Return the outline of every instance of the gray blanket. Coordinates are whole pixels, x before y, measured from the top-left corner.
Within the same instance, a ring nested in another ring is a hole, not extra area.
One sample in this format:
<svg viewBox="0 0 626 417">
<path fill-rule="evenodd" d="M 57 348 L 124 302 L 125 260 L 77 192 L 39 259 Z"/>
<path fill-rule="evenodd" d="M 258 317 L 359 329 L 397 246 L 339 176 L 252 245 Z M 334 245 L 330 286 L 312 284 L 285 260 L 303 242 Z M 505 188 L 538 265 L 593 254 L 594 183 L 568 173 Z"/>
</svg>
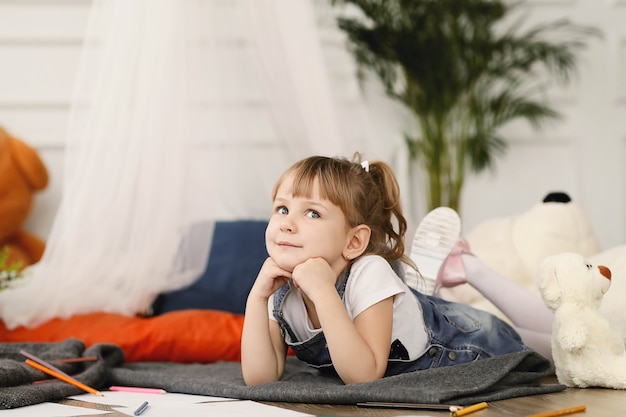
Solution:
<svg viewBox="0 0 626 417">
<path fill-rule="evenodd" d="M 14 343 L 0 344 L 0 409 L 7 409 L 62 399 L 69 396 L 84 393 L 80 389 L 60 381 L 32 384 L 32 382 L 46 378 L 42 373 L 29 367 L 20 353 L 20 348 L 45 360 L 98 355 L 99 361 L 80 364 L 61 364 L 56 366 L 67 373 L 72 374 L 81 382 L 97 389 L 105 389 L 111 385 L 120 385 L 162 388 L 171 392 L 267 401 L 331 404 L 354 404 L 358 402 L 373 401 L 469 404 L 558 391 L 566 388 L 561 384 L 541 384 L 540 380 L 553 372 L 549 361 L 532 351 L 514 353 L 466 364 L 415 372 L 381 379 L 373 382 L 345 385 L 336 377 L 324 376 L 289 356 L 282 381 L 251 387 L 244 385 L 239 362 L 225 362 L 206 364 L 146 363 L 124 364 L 122 352 L 117 346 L 102 344 L 86 349 L 82 341 L 68 340 L 60 343 Z"/>
</svg>

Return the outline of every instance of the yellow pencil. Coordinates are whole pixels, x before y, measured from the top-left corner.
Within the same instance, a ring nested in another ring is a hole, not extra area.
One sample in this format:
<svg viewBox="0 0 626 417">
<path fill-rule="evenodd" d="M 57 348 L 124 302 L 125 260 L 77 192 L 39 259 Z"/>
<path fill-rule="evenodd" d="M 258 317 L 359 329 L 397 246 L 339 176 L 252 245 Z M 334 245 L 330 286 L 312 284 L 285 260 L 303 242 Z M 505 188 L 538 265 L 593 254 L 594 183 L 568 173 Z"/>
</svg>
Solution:
<svg viewBox="0 0 626 417">
<path fill-rule="evenodd" d="M 482 402 L 480 403 L 465 407 L 459 410 L 454 411 L 451 413 L 452 417 L 461 417 L 479 410 L 486 408 L 488 405 L 486 402 Z"/>
<path fill-rule="evenodd" d="M 26 359 L 25 363 L 32 367 L 63 381 L 94 395 L 103 396 L 100 392 L 82 383 L 75 379 L 58 373 L 29 359 Z"/>
<path fill-rule="evenodd" d="M 531 415 L 526 417 L 552 417 L 566 415 L 586 411 L 586 405 L 579 405 L 579 406 L 563 409 L 550 411 Z"/>
</svg>

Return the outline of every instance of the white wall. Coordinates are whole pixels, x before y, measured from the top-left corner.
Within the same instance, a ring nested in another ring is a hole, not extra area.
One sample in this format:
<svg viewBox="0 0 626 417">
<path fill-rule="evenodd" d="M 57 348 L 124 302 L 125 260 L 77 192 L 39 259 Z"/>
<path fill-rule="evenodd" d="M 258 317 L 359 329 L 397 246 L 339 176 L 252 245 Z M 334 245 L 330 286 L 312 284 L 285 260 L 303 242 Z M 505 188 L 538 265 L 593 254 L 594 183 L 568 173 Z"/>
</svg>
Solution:
<svg viewBox="0 0 626 417">
<path fill-rule="evenodd" d="M 73 83 L 77 68 L 83 34 L 86 26 L 90 3 L 86 0 L 64 1 L 60 0 L 18 1 L 0 0 L 0 123 L 4 128 L 36 148 L 51 174 L 49 187 L 37 195 L 34 209 L 25 228 L 45 238 L 49 231 L 60 197 L 62 182 L 63 152 L 66 122 Z"/>
<path fill-rule="evenodd" d="M 612 0 L 549 0 L 529 2 L 532 19 L 552 20 L 566 16 L 577 22 L 596 26 L 603 30 L 605 38 L 593 42 L 580 61 L 578 77 L 568 90 L 552 97 L 553 102 L 566 117 L 553 128 L 545 130 L 539 135 L 521 129 L 511 131 L 513 139 L 508 153 L 498 166 L 496 175 L 484 175 L 469 182 L 464 197 L 464 218 L 473 222 L 503 213 L 511 213 L 540 200 L 547 191 L 559 189 L 567 191 L 589 216 L 603 248 L 626 243 L 626 172 L 624 165 L 626 154 L 626 24 L 626 1 Z"/>
<path fill-rule="evenodd" d="M 592 24 L 602 28 L 605 34 L 604 39 L 595 41 L 582 58 L 578 77 L 569 89 L 551 95 L 554 104 L 566 117 L 556 125 L 538 134 L 524 126 L 514 125 L 507 129 L 511 138 L 509 152 L 499 162 L 495 172 L 469 178 L 464 194 L 462 214 L 465 230 L 488 218 L 519 213 L 541 200 L 548 191 L 565 190 L 587 212 L 604 248 L 626 242 L 626 191 L 624 161 L 626 157 L 626 27 L 626 0 L 533 0 L 527 4 L 533 21 L 568 16 L 580 23 Z M 0 124 L 36 148 L 50 171 L 51 181 L 49 188 L 38 195 L 27 228 L 45 238 L 49 232 L 61 195 L 65 126 L 74 78 L 77 69 L 82 35 L 86 25 L 90 0 L 0 0 Z M 314 0 L 317 7 L 321 36 L 344 133 L 361 141 L 363 150 L 369 159 L 383 159 L 393 164 L 401 177 L 407 198 L 416 192 L 409 188 L 402 139 L 403 112 L 386 98 L 376 83 L 370 83 L 363 94 L 353 77 L 354 65 L 343 46 L 343 35 L 333 27 L 332 10 L 324 0 Z M 418 199 L 412 222 L 423 213 Z"/>
</svg>

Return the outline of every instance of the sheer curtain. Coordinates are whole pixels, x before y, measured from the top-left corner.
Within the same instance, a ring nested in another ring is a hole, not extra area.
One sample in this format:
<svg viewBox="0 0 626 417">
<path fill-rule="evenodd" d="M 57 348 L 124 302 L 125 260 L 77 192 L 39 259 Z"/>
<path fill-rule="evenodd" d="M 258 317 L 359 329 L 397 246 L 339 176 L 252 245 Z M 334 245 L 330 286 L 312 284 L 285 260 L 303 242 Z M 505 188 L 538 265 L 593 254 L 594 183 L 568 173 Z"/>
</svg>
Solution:
<svg viewBox="0 0 626 417">
<path fill-rule="evenodd" d="M 0 293 L 0 315 L 8 327 L 37 325 L 51 318 L 102 310 L 130 315 L 145 311 L 158 293 L 187 285 L 205 268 L 211 238 L 210 227 L 199 227 L 217 219 L 269 217 L 271 189 L 277 177 L 291 162 L 311 154 L 350 155 L 356 148 L 340 134 L 322 58 L 310 0 L 95 0 L 92 7 L 68 124 L 62 197 L 42 260 L 26 271 L 27 278 L 16 288 Z"/>
</svg>

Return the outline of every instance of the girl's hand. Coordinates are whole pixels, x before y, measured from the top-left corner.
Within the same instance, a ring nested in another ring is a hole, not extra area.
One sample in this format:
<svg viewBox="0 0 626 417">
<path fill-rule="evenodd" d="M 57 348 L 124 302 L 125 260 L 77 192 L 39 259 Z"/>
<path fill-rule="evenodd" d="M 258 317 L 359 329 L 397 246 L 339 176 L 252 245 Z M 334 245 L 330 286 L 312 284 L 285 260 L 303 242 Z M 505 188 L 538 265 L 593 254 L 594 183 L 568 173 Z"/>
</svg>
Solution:
<svg viewBox="0 0 626 417">
<path fill-rule="evenodd" d="M 290 279 L 292 275 L 290 272 L 283 269 L 278 266 L 271 257 L 268 257 L 261 268 L 253 286 L 249 294 L 249 297 L 253 296 L 254 297 L 266 300 L 276 291 L 286 283 Z"/>
<path fill-rule="evenodd" d="M 298 287 L 315 303 L 315 295 L 330 290 L 336 293 L 335 286 L 337 276 L 330 266 L 327 261 L 321 258 L 309 258 L 304 262 L 296 266 L 293 271 L 292 276 L 294 284 Z"/>
<path fill-rule="evenodd" d="M 339 376 L 346 384 L 370 381 L 381 378 L 386 372 L 393 327 L 393 295 L 371 306 L 352 319 L 349 315 L 336 289 L 337 274 L 323 258 L 311 258 L 293 268 L 292 278 L 295 284 L 300 287 L 311 323 L 317 328 L 323 329 L 332 362 Z"/>
<path fill-rule="evenodd" d="M 268 298 L 291 278 L 291 273 L 279 267 L 272 258 L 268 257 L 261 268 L 247 299 L 244 323 L 241 344 L 241 360 L 243 377 L 246 384 L 251 385 L 277 381 L 283 373 L 287 349 L 277 322 L 270 319 L 268 309 Z"/>
</svg>

